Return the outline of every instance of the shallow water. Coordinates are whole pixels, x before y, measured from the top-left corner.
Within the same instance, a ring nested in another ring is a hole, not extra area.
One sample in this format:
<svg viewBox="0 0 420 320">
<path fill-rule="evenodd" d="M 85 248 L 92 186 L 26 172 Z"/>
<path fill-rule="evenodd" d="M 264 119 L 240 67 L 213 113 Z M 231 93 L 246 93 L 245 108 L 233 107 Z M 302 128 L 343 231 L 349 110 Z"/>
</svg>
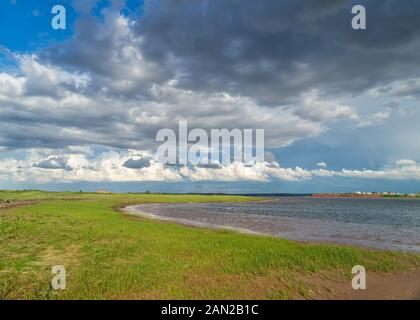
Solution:
<svg viewBox="0 0 420 320">
<path fill-rule="evenodd" d="M 375 199 L 351 198 L 281 197 L 271 201 L 257 202 L 227 203 L 187 203 L 165 204 L 150 204 L 131 207 L 130 212 L 137 214 L 145 214 L 155 218 L 176 221 L 184 224 L 220 228 L 231 228 L 244 232 L 248 232 L 273 235 L 296 240 L 339 243 L 386 249 L 420 252 L 420 199 L 382 198 Z"/>
</svg>

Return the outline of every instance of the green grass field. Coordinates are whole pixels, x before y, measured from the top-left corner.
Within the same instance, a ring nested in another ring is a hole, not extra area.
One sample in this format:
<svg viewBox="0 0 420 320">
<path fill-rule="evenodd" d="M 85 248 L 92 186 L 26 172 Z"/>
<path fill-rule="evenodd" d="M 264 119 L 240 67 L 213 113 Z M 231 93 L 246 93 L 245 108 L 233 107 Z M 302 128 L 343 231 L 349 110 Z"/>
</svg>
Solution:
<svg viewBox="0 0 420 320">
<path fill-rule="evenodd" d="M 387 252 L 332 245 L 306 244 L 269 237 L 245 235 L 233 232 L 192 228 L 125 215 L 117 210 L 119 206 L 149 202 L 180 202 L 247 201 L 256 199 L 234 196 L 102 194 L 86 193 L 51 193 L 35 191 L 0 191 L 0 231 L 0 299 L 228 299 L 283 299 L 301 297 L 311 297 L 313 288 L 308 287 L 302 279 L 306 277 L 351 278 L 351 268 L 357 264 L 363 264 L 368 271 L 397 272 L 407 269 L 420 267 L 420 256 L 394 252 Z M 65 265 L 67 274 L 67 290 L 57 291 L 51 289 L 51 268 L 55 265 Z M 22 206 L 10 207 L 24 200 L 28 201 Z"/>
</svg>

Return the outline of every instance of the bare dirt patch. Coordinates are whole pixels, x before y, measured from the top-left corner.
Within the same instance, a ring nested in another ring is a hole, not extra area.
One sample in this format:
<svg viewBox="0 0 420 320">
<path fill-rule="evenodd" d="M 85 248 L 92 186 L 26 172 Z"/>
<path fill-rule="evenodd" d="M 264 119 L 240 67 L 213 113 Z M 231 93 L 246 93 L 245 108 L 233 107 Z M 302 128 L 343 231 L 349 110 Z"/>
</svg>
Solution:
<svg viewBox="0 0 420 320">
<path fill-rule="evenodd" d="M 327 280 L 323 277 L 307 278 L 304 281 L 308 287 L 313 288 L 314 296 L 311 298 L 316 299 L 353 300 L 420 300 L 420 270 L 410 270 L 405 272 L 396 274 L 366 273 L 366 290 L 354 290 L 351 285 L 351 279 L 347 280 Z"/>
<path fill-rule="evenodd" d="M 0 202 L 0 211 L 8 210 L 9 209 L 24 206 L 37 203 L 37 201 L 31 200 L 21 200 L 17 201 L 6 201 Z"/>
</svg>

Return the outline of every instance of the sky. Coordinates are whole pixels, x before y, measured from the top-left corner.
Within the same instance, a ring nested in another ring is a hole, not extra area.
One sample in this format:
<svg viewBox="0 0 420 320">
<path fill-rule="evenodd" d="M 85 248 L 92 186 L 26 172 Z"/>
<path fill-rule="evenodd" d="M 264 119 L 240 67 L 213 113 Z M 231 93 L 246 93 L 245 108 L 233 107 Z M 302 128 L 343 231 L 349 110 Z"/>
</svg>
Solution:
<svg viewBox="0 0 420 320">
<path fill-rule="evenodd" d="M 105 189 L 116 192 L 173 192 L 288 193 L 378 191 L 420 193 L 420 105 L 420 2 L 415 0 L 361 0 L 357 1 L 335 0 L 225 0 L 221 1 L 199 0 L 56 0 L 2 0 L 0 7 L 0 189 L 94 190 Z M 202 165 L 172 166 L 159 162 L 156 156 L 156 133 L 163 128 L 177 129 L 179 121 L 187 120 L 189 129 L 265 129 L 265 159 L 251 164 L 239 162 L 207 166 Z M 56 30 L 51 27 L 52 6 L 62 4 L 66 10 L 66 30 Z M 351 23 L 355 3 L 366 7 L 367 30 L 353 30 Z"/>
</svg>

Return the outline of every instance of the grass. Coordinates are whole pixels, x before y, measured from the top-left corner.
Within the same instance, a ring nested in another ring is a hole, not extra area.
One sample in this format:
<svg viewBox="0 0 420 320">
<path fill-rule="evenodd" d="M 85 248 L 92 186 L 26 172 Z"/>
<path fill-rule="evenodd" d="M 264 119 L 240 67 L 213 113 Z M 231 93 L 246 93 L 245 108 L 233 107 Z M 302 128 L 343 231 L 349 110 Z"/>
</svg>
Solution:
<svg viewBox="0 0 420 320">
<path fill-rule="evenodd" d="M 297 297 L 310 297 L 310 290 L 299 279 L 303 276 L 321 275 L 329 277 L 351 278 L 351 268 L 358 263 L 364 265 L 368 271 L 395 272 L 420 266 L 420 256 L 394 252 L 377 251 L 343 246 L 316 244 L 306 244 L 276 238 L 246 235 L 228 231 L 189 228 L 170 223 L 137 218 L 120 213 L 116 208 L 123 205 L 150 202 L 197 202 L 220 201 L 248 201 L 256 198 L 225 196 L 179 195 L 158 195 L 66 193 L 51 193 L 36 191 L 2 191 L 0 195 L 0 203 L 24 200 L 37 200 L 24 206 L 0 210 L 0 299 L 241 299 L 287 299 Z M 67 275 L 67 289 L 60 291 L 51 290 L 51 268 L 55 265 L 65 265 Z"/>
</svg>

